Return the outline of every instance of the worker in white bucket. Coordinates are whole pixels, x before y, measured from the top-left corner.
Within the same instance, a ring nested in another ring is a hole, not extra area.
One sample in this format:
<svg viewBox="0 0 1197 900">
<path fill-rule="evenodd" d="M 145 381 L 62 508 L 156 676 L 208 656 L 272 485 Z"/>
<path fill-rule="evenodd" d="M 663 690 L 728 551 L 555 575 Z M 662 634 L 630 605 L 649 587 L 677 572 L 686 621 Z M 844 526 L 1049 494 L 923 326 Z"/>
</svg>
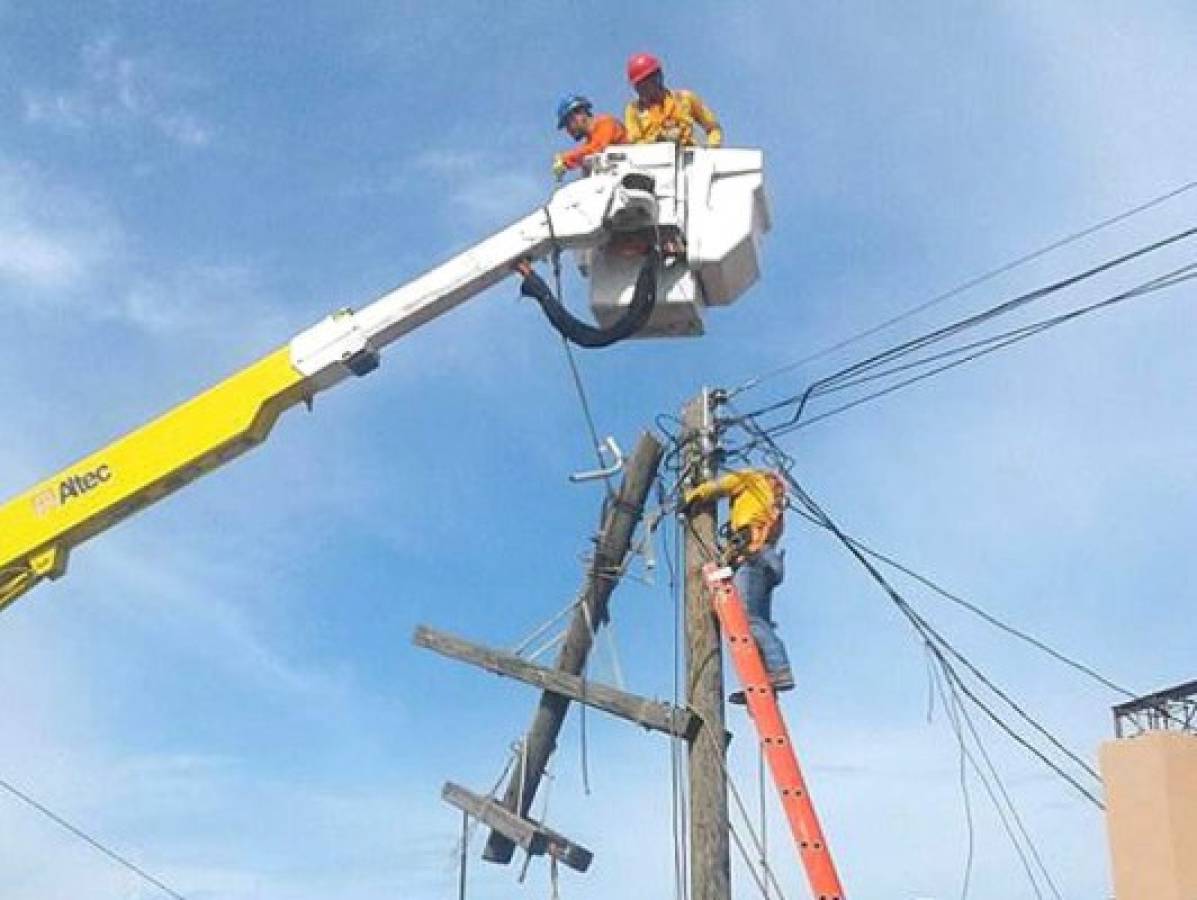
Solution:
<svg viewBox="0 0 1197 900">
<path fill-rule="evenodd" d="M 697 146 L 695 127 L 701 128 L 706 138 L 706 146 L 714 148 L 723 145 L 723 131 L 714 113 L 697 94 L 688 90 L 670 90 L 665 85 L 661 61 L 651 54 L 637 53 L 628 60 L 627 76 L 637 95 L 637 99 L 628 104 L 625 111 L 625 123 L 629 142 L 636 143 L 673 142 L 683 146 Z"/>
<path fill-rule="evenodd" d="M 556 154 L 553 161 L 554 175 L 560 180 L 568 170 L 580 168 L 587 157 L 601 152 L 611 145 L 628 142 L 625 128 L 614 116 L 607 114 L 594 114 L 592 101 L 581 95 L 573 94 L 563 98 L 557 106 L 557 128 L 567 132 L 579 145 L 573 149 Z"/>
<path fill-rule="evenodd" d="M 745 606 L 752 634 L 757 645 L 774 691 L 779 692 L 794 689 L 795 680 L 785 647 L 777 633 L 772 617 L 773 590 L 784 580 L 784 552 L 776 547 L 784 529 L 785 486 L 779 475 L 772 471 L 745 468 L 705 482 L 686 492 L 683 499 L 685 507 L 730 498 L 729 532 L 724 561 L 734 568 L 733 581 Z M 745 703 L 744 692 L 738 691 L 729 696 L 730 703 Z"/>
</svg>

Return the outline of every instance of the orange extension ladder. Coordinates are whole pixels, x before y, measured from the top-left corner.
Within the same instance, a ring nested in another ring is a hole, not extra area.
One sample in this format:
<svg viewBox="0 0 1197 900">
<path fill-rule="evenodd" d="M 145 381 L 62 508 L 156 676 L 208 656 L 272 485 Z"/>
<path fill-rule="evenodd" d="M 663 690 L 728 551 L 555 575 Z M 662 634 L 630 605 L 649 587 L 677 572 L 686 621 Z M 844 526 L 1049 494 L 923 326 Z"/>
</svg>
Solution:
<svg viewBox="0 0 1197 900">
<path fill-rule="evenodd" d="M 757 645 L 751 634 L 747 613 L 739 593 L 732 580 L 732 569 L 709 562 L 703 569 L 704 579 L 710 591 L 713 606 L 729 645 L 731 657 L 743 686 L 748 710 L 757 730 L 802 862 L 816 900 L 844 900 L 844 892 L 798 763 L 795 752 Z"/>
</svg>

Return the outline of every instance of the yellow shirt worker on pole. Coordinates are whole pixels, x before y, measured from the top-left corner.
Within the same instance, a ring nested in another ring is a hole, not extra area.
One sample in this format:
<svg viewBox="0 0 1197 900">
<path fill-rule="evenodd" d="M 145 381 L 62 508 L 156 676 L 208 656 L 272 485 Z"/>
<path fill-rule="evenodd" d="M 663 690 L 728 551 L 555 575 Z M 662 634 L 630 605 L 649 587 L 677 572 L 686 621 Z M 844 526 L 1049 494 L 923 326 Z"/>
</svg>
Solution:
<svg viewBox="0 0 1197 900">
<path fill-rule="evenodd" d="M 791 690 L 795 683 L 788 656 L 771 617 L 773 590 L 784 580 L 784 553 L 775 546 L 784 528 L 785 488 L 780 475 L 768 470 L 744 469 L 706 482 L 685 493 L 684 506 L 711 502 L 725 497 L 730 499 L 731 563 L 735 568 L 733 580 L 747 611 L 750 628 L 775 691 Z M 728 698 L 730 702 L 744 704 L 744 693 L 737 691 Z"/>
</svg>

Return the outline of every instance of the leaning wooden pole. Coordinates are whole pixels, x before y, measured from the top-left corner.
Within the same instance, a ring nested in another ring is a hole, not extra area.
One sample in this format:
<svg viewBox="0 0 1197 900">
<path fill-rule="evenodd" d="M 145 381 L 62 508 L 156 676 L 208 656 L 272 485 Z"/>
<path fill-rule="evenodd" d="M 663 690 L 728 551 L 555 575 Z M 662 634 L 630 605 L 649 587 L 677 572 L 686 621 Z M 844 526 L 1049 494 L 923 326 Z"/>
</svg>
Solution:
<svg viewBox="0 0 1197 900">
<path fill-rule="evenodd" d="M 657 474 L 663 452 L 661 443 L 649 433 L 641 435 L 635 450 L 625 466 L 622 482 L 614 498 L 605 505 L 593 563 L 589 569 L 579 605 L 572 617 L 554 668 L 567 674 L 581 675 L 593 642 L 594 632 L 606 619 L 609 598 L 621 574 L 634 531 L 643 514 L 645 502 Z M 548 761 L 555 748 L 569 704 L 568 698 L 556 693 L 544 692 L 501 801 L 502 806 L 522 816 L 527 816 Z M 515 843 L 496 831 L 491 831 L 483 853 L 484 860 L 508 864 L 514 853 Z"/>
<path fill-rule="evenodd" d="M 727 900 L 730 896 L 730 850 L 723 692 L 724 686 L 719 624 L 706 592 L 702 567 L 716 556 L 716 520 L 714 503 L 686 510 L 685 535 L 685 610 L 687 703 L 703 722 L 698 738 L 690 743 L 688 759 L 690 808 L 691 900 Z M 686 477 L 682 485 L 693 485 L 714 475 L 714 437 L 709 391 L 705 390 L 683 409 L 681 436 Z"/>
</svg>

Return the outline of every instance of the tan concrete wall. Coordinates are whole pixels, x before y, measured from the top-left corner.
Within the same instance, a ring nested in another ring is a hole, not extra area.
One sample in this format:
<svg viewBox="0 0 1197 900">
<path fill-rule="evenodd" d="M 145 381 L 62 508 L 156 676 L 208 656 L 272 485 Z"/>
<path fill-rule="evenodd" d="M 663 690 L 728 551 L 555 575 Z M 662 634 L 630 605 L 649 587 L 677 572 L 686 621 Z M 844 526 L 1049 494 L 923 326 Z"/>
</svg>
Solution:
<svg viewBox="0 0 1197 900">
<path fill-rule="evenodd" d="M 1099 761 L 1107 795 L 1107 817 L 1116 900 L 1197 900 L 1197 735 L 1158 731 L 1102 744 Z"/>
</svg>

